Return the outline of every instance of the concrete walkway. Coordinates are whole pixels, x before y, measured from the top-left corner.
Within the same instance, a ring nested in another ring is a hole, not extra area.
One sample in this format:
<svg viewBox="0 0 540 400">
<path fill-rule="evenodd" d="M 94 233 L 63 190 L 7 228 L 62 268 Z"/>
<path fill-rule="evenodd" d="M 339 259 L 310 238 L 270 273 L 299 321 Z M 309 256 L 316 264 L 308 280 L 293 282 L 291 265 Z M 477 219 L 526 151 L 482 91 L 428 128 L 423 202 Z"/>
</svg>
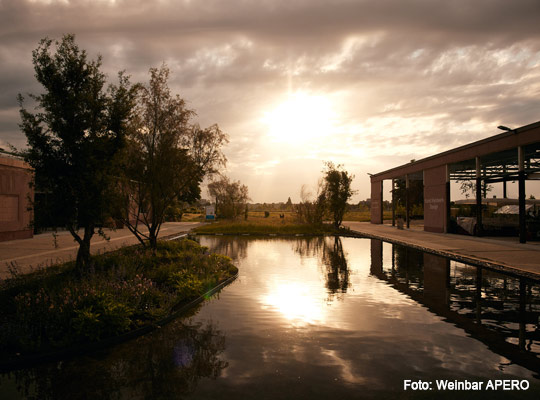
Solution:
<svg viewBox="0 0 540 400">
<path fill-rule="evenodd" d="M 52 232 L 35 235 L 34 238 L 0 242 L 0 278 L 10 277 L 9 266 L 16 266 L 17 272 L 26 273 L 38 268 L 75 259 L 79 247 L 69 232 L 62 231 L 57 233 L 56 244 Z M 105 230 L 106 235 L 110 237 L 108 241 L 96 234 L 91 240 L 91 254 L 97 254 L 116 249 L 124 246 L 139 243 L 128 228 L 113 230 Z M 202 224 L 196 222 L 169 222 L 163 224 L 160 231 L 160 237 L 169 236 L 186 232 Z"/>
<path fill-rule="evenodd" d="M 446 234 L 432 233 L 416 229 L 408 229 L 400 230 L 389 225 L 372 224 L 368 222 L 350 222 L 346 221 L 342 223 L 353 231 L 361 235 L 407 246 L 456 259 L 460 261 L 501 270 L 537 279 L 540 278 L 540 243 L 520 244 L 516 238 L 482 238 L 453 234 Z"/>
</svg>

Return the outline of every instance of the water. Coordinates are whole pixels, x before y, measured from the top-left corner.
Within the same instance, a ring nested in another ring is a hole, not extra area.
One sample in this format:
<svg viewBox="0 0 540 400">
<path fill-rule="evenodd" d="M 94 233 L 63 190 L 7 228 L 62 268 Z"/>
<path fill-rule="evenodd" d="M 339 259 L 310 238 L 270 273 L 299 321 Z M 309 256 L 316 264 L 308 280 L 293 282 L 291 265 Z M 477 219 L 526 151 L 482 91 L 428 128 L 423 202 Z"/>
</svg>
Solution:
<svg viewBox="0 0 540 400">
<path fill-rule="evenodd" d="M 540 283 L 508 276 L 374 240 L 349 238 L 277 239 L 252 239 L 244 237 L 201 237 L 202 244 L 233 257 L 240 270 L 239 278 L 217 296 L 206 302 L 190 316 L 176 321 L 151 334 L 100 353 L 3 375 L 0 379 L 2 398 L 71 399 L 86 398 L 136 399 L 165 398 L 214 399 L 434 398 L 454 398 L 459 394 L 451 391 L 437 391 L 437 380 L 483 382 L 484 388 L 491 379 L 513 379 L 529 384 L 528 391 L 471 391 L 458 393 L 464 398 L 540 398 Z M 405 380 L 432 382 L 432 391 L 403 391 Z"/>
</svg>

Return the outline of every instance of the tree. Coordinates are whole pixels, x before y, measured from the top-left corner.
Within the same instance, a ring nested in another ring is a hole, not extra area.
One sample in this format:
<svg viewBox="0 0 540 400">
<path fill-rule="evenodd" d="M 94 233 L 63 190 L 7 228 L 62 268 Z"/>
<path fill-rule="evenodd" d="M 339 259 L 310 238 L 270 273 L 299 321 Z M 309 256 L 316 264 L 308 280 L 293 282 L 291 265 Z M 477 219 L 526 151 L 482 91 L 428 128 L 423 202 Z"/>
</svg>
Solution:
<svg viewBox="0 0 540 400">
<path fill-rule="evenodd" d="M 226 218 L 236 218 L 242 214 L 246 208 L 249 199 L 248 192 L 248 188 L 239 181 L 230 181 L 228 177 L 222 176 L 220 179 L 212 182 L 208 185 L 209 194 L 216 200 L 216 214 L 221 217 Z"/>
<path fill-rule="evenodd" d="M 286 203 L 285 204 L 285 209 L 290 211 L 293 207 L 292 201 L 290 197 L 288 197 L 288 199 Z"/>
<path fill-rule="evenodd" d="M 473 197 L 476 197 L 476 182 L 469 180 L 460 180 L 460 191 L 463 196 L 464 194 L 467 200 L 472 193 Z M 483 180 L 481 184 L 482 197 L 487 199 L 487 192 L 492 191 L 494 186 L 488 184 Z"/>
<path fill-rule="evenodd" d="M 318 225 L 322 224 L 324 215 L 326 210 L 326 195 L 324 188 L 323 181 L 319 180 L 317 187 L 317 191 L 315 195 L 304 185 L 302 186 L 300 195 L 301 201 L 296 205 L 295 210 L 297 217 L 301 222 L 314 225 Z"/>
<path fill-rule="evenodd" d="M 351 198 L 355 191 L 351 189 L 351 185 L 354 175 L 349 175 L 348 172 L 343 170 L 341 165 L 336 166 L 331 162 L 326 162 L 326 170 L 324 171 L 324 189 L 325 197 L 328 210 L 332 215 L 334 225 L 337 229 L 341 225 L 347 205 L 347 201 Z"/>
<path fill-rule="evenodd" d="M 126 225 L 143 245 L 149 244 L 151 248 L 156 248 L 159 233 L 167 208 L 179 201 L 192 202 L 200 198 L 200 185 L 204 178 L 217 172 L 218 168 L 225 165 L 226 159 L 220 149 L 229 140 L 216 124 L 204 129 L 190 122 L 195 113 L 186 107 L 185 101 L 178 95 L 172 95 L 168 86 L 169 70 L 164 64 L 160 68 L 150 68 L 150 83 L 140 86 L 134 128 L 129 138 L 125 159 L 122 203 L 123 209 L 123 219 Z M 141 228 L 147 227 L 147 232 Z"/>
<path fill-rule="evenodd" d="M 133 108 L 135 91 L 125 74 L 119 73 L 119 85 L 111 85 L 105 90 L 106 76 L 100 71 L 101 57 L 88 61 L 86 52 L 77 46 L 74 35 L 65 35 L 60 42 L 44 38 L 33 52 L 33 62 L 36 79 L 46 89 L 44 94 L 28 96 L 37 103 L 38 112 L 34 114 L 25 109 L 23 96 L 19 95 L 21 122 L 20 127 L 27 137 L 28 149 L 25 153 L 25 159 L 35 170 L 35 188 L 47 193 L 49 205 L 56 209 L 58 217 L 56 224 L 67 228 L 79 245 L 76 262 L 78 269 L 88 267 L 90 260 L 90 241 L 96 230 L 102 233 L 100 228 L 105 222 L 110 210 L 110 203 L 118 165 L 115 161 L 125 142 L 124 138 Z M 83 234 L 79 233 L 79 228 L 83 228 Z"/>
<path fill-rule="evenodd" d="M 394 197 L 397 215 L 400 216 L 405 217 L 407 201 L 409 205 L 411 214 L 413 215 L 420 216 L 423 214 L 424 198 L 424 187 L 423 180 L 411 179 L 409 182 L 409 190 L 407 191 L 405 179 L 397 179 L 395 182 Z"/>
</svg>

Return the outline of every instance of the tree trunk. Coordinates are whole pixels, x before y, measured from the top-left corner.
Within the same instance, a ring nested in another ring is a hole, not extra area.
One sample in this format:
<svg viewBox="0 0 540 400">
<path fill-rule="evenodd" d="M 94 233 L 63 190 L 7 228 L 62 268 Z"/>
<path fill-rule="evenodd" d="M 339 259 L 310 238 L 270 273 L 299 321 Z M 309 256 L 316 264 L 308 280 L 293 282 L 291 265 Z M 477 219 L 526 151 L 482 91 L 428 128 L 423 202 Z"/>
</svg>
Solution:
<svg viewBox="0 0 540 400">
<path fill-rule="evenodd" d="M 85 271 L 89 269 L 90 263 L 90 245 L 91 239 L 94 233 L 94 228 L 93 224 L 85 227 L 84 234 L 83 238 L 80 238 L 80 240 L 77 240 L 79 244 L 79 249 L 77 254 L 76 263 L 76 267 L 80 272 Z"/>
<path fill-rule="evenodd" d="M 149 245 L 151 249 L 155 251 L 157 248 L 157 241 L 156 228 L 155 226 L 151 226 L 149 230 Z"/>
</svg>

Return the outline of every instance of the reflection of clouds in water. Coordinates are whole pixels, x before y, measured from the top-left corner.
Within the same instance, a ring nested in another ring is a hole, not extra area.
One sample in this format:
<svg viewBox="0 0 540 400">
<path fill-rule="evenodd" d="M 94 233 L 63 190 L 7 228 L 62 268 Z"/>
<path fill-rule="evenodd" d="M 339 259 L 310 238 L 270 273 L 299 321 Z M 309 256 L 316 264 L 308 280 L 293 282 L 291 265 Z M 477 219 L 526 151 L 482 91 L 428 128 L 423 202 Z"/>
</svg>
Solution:
<svg viewBox="0 0 540 400">
<path fill-rule="evenodd" d="M 229 379 L 212 393 L 221 394 L 222 388 L 237 385 L 235 394 L 257 393 L 258 384 L 286 393 L 297 384 L 306 384 L 303 394 L 315 392 L 326 398 L 353 398 L 370 391 L 383 391 L 367 397 L 391 398 L 402 393 L 402 381 L 414 377 L 434 377 L 442 373 L 452 379 L 476 377 L 500 377 L 494 368 L 500 367 L 500 358 L 489 351 L 484 344 L 470 339 L 467 333 L 460 330 L 413 299 L 371 273 L 370 240 L 349 238 L 341 238 L 348 265 L 350 285 L 340 301 L 328 301 L 328 270 L 323 260 L 324 249 L 334 250 L 334 237 L 309 240 L 283 240 L 251 242 L 246 260 L 242 263 L 241 270 L 251 280 L 248 295 L 238 285 L 228 288 L 228 303 L 214 309 L 211 315 L 225 315 L 229 327 L 227 359 L 230 365 L 227 371 Z M 409 268 L 396 265 L 396 275 L 407 272 L 410 281 L 423 272 L 419 262 L 424 260 L 411 254 L 404 254 L 398 261 L 411 262 Z M 383 244 L 382 258 L 376 262 L 384 273 L 390 274 L 392 269 L 391 246 Z M 235 320 L 230 319 L 226 311 L 236 305 L 238 299 L 242 299 L 241 307 L 245 307 Z M 530 377 L 530 373 L 515 366 L 515 375 Z M 347 392 L 340 396 L 339 390 Z M 253 292 L 257 296 L 253 302 Z"/>
<path fill-rule="evenodd" d="M 354 373 L 354 362 L 350 360 L 340 357 L 337 351 L 327 349 L 323 349 L 321 352 L 322 355 L 326 356 L 331 359 L 332 363 L 338 365 L 340 369 L 341 374 L 341 378 L 346 382 L 356 384 L 360 384 L 365 383 L 366 379 L 359 375 Z"/>
</svg>

